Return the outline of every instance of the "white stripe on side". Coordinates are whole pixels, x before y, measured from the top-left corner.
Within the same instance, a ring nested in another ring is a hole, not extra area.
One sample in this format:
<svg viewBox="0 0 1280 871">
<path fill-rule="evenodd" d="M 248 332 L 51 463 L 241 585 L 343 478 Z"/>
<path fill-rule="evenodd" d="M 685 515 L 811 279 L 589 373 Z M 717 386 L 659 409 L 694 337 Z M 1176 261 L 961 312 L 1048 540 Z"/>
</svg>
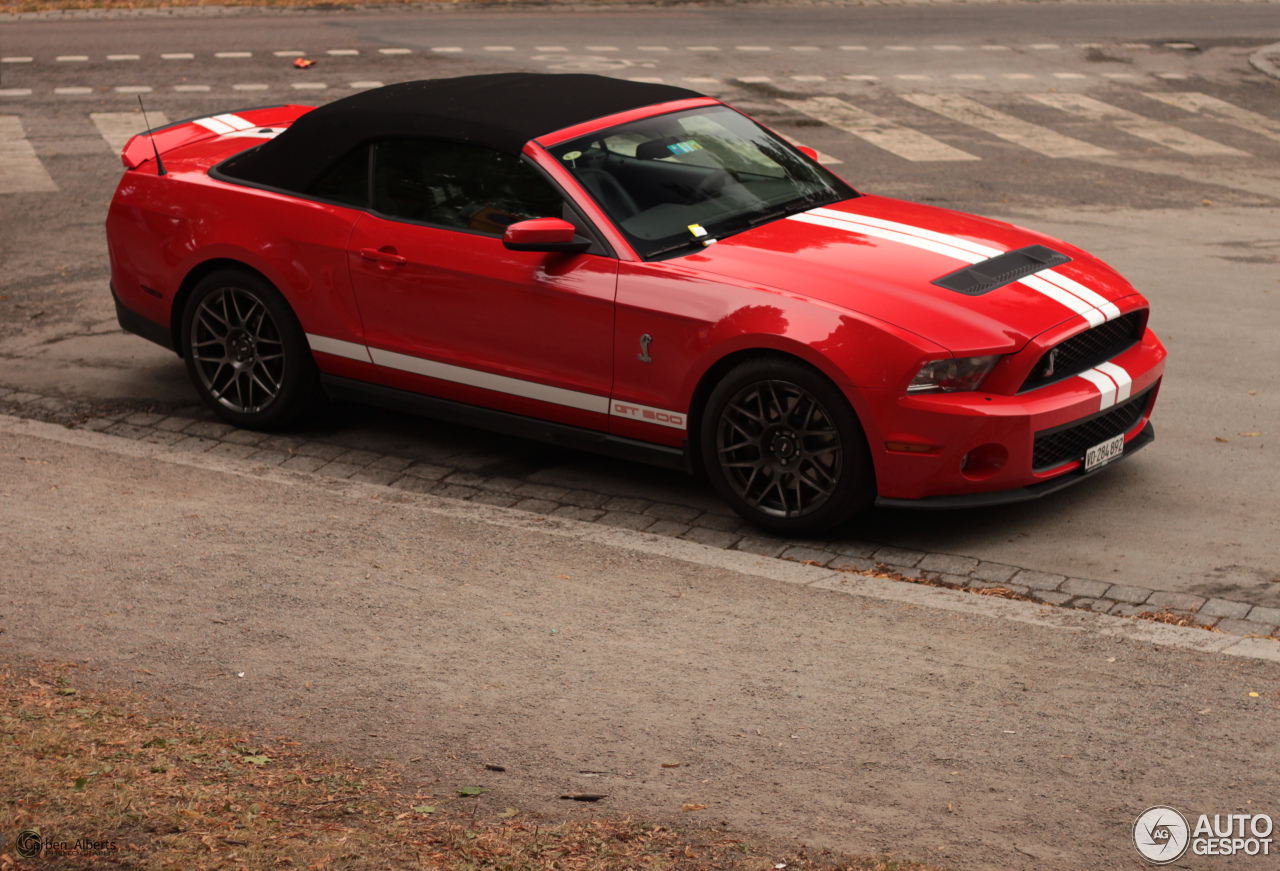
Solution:
<svg viewBox="0 0 1280 871">
<path fill-rule="evenodd" d="M 610 410 L 609 398 L 556 387 L 410 356 L 375 348 L 369 348 L 373 364 L 450 382 L 602 414 L 608 414 Z"/>
<path fill-rule="evenodd" d="M 1094 384 L 1101 393 L 1100 411 L 1105 410 L 1116 404 L 1117 387 L 1114 381 L 1108 376 L 1094 368 L 1079 374 L 1080 377 Z"/>
<path fill-rule="evenodd" d="M 234 114 L 228 113 L 212 116 L 214 119 L 223 123 L 235 130 L 243 130 L 251 128 L 255 126 L 250 122 Z"/>
<path fill-rule="evenodd" d="M 1019 280 L 1026 286 L 1049 297 L 1086 317 L 1092 327 L 1119 316 L 1118 308 L 1099 294 L 1074 280 L 1049 269 Z M 817 208 L 806 213 L 842 222 L 858 228 L 873 227 L 936 242 L 987 259 L 995 257 L 1007 252 L 962 238 L 896 222 L 824 208 Z M 965 262 L 975 263 L 980 261 L 964 257 Z M 1097 309 L 1098 314 L 1086 314 L 1087 310 Z"/>
<path fill-rule="evenodd" d="M 1112 379 L 1117 385 L 1116 403 L 1120 403 L 1130 398 L 1132 390 L 1132 380 L 1130 375 L 1123 367 L 1111 362 L 1100 364 L 1095 368 Z"/>
<path fill-rule="evenodd" d="M 682 413 L 615 400 L 610 405 L 610 415 L 682 430 L 686 430 L 686 416 Z"/>
<path fill-rule="evenodd" d="M 192 122 L 218 135 L 234 132 L 236 128 L 212 117 L 196 119 Z"/>
<path fill-rule="evenodd" d="M 311 350 L 364 362 L 373 362 L 366 346 L 362 344 L 353 343 L 313 334 L 305 334 Z"/>
</svg>

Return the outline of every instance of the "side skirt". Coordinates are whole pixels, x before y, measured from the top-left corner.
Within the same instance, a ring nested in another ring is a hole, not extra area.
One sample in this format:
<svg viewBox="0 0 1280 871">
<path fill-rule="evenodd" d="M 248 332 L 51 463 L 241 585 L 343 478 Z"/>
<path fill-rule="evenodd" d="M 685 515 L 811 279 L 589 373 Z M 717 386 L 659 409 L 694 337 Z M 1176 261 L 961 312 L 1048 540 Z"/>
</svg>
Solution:
<svg viewBox="0 0 1280 871">
<path fill-rule="evenodd" d="M 620 437 L 596 431 L 485 408 L 338 376 L 322 374 L 321 379 L 326 393 L 333 399 L 359 402 L 557 445 L 691 473 L 691 468 L 687 450 Z"/>
</svg>

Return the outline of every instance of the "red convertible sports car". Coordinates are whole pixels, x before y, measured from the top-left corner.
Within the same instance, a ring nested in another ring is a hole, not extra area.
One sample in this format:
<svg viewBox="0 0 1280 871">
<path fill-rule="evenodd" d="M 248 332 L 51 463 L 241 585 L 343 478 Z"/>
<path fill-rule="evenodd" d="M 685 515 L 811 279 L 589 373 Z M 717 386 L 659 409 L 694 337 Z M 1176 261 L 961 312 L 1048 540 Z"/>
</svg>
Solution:
<svg viewBox="0 0 1280 871">
<path fill-rule="evenodd" d="M 228 423 L 253 428 L 282 428 L 328 395 L 417 411 L 439 418 L 704 473 L 724 499 L 747 520 L 774 533 L 812 533 L 843 523 L 871 505 L 961 507 L 1033 499 L 1078 481 L 1152 441 L 1151 417 L 1166 353 L 1147 325 L 1149 303 L 1112 269 L 1075 246 L 1006 223 L 858 192 L 797 147 L 725 104 L 685 89 L 592 76 L 516 73 L 403 83 L 365 92 L 316 108 L 286 105 L 197 118 L 135 136 L 123 150 L 124 173 L 107 217 L 113 292 L 121 325 L 182 355 L 197 391 Z"/>
</svg>

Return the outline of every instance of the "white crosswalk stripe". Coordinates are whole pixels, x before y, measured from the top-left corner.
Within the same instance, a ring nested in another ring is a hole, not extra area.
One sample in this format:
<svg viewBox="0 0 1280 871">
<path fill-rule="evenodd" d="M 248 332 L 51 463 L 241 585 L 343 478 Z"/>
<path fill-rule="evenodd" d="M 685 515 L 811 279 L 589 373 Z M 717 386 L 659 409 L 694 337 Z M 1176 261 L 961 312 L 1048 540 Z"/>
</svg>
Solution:
<svg viewBox="0 0 1280 871">
<path fill-rule="evenodd" d="M 914 93 L 900 95 L 908 102 L 963 124 L 977 128 L 1000 138 L 1052 158 L 1098 157 L 1112 155 L 1111 151 L 1061 134 L 1049 129 L 998 111 L 959 94 L 933 94 Z"/>
<path fill-rule="evenodd" d="M 981 159 L 976 156 L 960 150 L 909 127 L 905 127 L 834 97 L 816 97 L 803 100 L 779 100 L 783 105 L 858 137 L 869 143 L 907 160 L 918 162 L 965 161 Z"/>
<path fill-rule="evenodd" d="M 1221 144 L 1176 127 L 1103 102 L 1081 94 L 1061 93 L 1042 93 L 1028 95 L 1033 99 L 1046 105 L 1092 121 L 1109 124 L 1129 134 L 1186 154 L 1198 156 L 1247 156 L 1246 152 Z"/>
<path fill-rule="evenodd" d="M 39 192 L 57 191 L 58 187 L 39 159 L 32 145 L 27 139 L 20 115 L 0 115 L 0 193 Z"/>
<path fill-rule="evenodd" d="M 91 113 L 90 117 L 97 129 L 112 151 L 118 154 L 132 136 L 148 129 L 141 112 L 126 112 L 124 113 Z M 147 117 L 155 128 L 168 124 L 168 119 L 164 112 L 149 111 Z"/>
<path fill-rule="evenodd" d="M 1145 96 L 1158 101 L 1173 105 L 1192 113 L 1201 114 L 1280 142 L 1280 122 L 1206 94 L 1195 92 L 1176 92 L 1174 93 L 1146 93 Z"/>
</svg>

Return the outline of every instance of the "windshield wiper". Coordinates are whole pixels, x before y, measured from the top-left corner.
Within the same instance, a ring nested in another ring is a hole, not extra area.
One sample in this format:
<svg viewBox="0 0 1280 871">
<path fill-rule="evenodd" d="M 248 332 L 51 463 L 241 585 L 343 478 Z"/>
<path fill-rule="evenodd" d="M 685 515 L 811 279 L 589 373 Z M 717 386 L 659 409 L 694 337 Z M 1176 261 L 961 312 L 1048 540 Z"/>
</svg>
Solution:
<svg viewBox="0 0 1280 871">
<path fill-rule="evenodd" d="M 692 246 L 696 247 L 700 250 L 716 240 L 714 237 L 707 236 L 690 238 L 666 247 L 650 252 L 646 255 L 646 259 L 653 259 L 661 255 Z"/>
<path fill-rule="evenodd" d="M 838 200 L 832 198 L 836 195 L 829 191 L 819 191 L 788 203 L 772 211 L 753 217 L 747 221 L 748 227 L 754 227 L 766 222 L 778 219 L 804 211 L 816 205 L 826 205 Z"/>
</svg>

